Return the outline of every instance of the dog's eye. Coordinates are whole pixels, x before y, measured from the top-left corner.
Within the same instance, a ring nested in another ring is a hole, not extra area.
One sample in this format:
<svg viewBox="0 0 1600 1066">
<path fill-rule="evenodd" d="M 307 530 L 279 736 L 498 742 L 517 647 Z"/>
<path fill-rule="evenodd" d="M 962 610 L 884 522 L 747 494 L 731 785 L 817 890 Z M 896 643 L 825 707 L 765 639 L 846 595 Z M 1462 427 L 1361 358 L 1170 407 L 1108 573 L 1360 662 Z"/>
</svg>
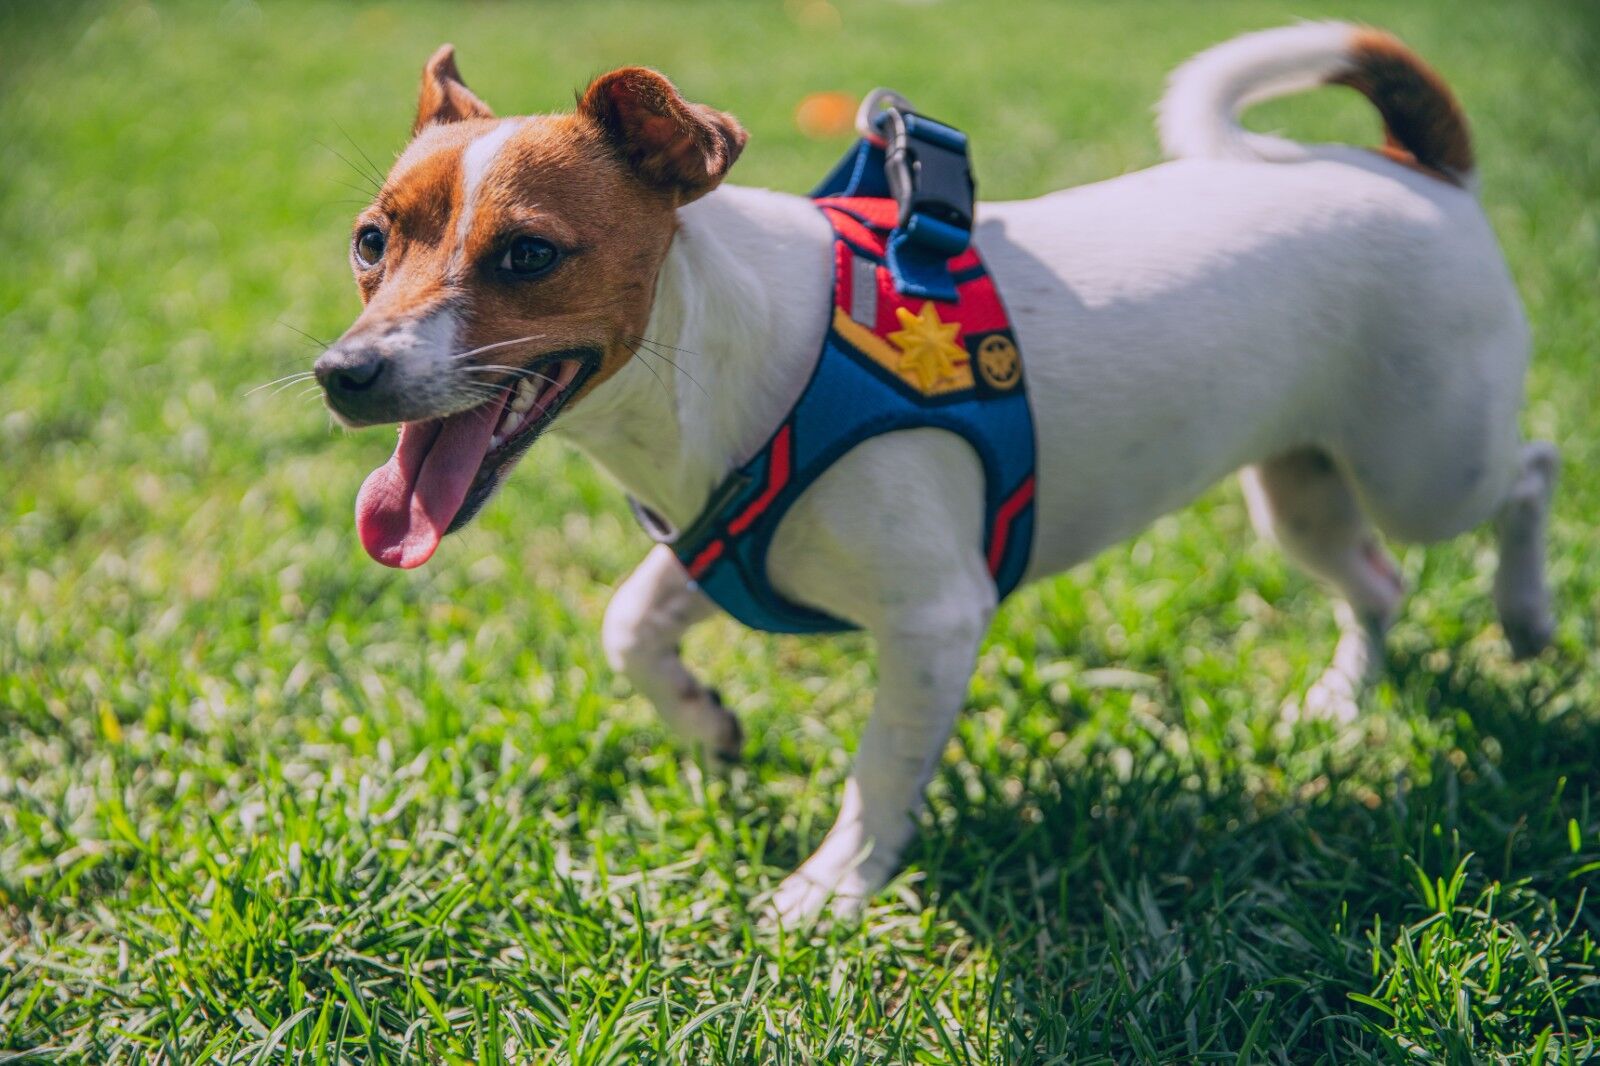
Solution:
<svg viewBox="0 0 1600 1066">
<path fill-rule="evenodd" d="M 366 267 L 376 266 L 382 259 L 386 245 L 386 239 L 382 231 L 375 226 L 368 226 L 361 229 L 356 237 L 354 248 L 357 259 Z"/>
<path fill-rule="evenodd" d="M 532 276 L 544 273 L 553 267 L 559 259 L 559 250 L 549 241 L 541 238 L 524 236 L 512 241 L 499 263 L 499 269 L 521 276 Z"/>
</svg>

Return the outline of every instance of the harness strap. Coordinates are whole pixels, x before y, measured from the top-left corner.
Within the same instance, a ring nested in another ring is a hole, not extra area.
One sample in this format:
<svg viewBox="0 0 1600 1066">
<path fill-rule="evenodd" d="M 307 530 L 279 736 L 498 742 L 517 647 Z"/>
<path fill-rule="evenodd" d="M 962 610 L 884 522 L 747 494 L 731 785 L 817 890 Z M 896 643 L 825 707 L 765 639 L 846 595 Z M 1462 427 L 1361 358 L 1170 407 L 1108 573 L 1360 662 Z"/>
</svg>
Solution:
<svg viewBox="0 0 1600 1066">
<path fill-rule="evenodd" d="M 868 96 L 857 119 L 864 136 L 811 193 L 811 198 L 891 198 L 899 206 L 898 219 L 887 244 L 886 261 L 897 293 L 953 303 L 958 291 L 945 262 L 965 250 L 970 241 L 975 202 L 975 182 L 971 170 L 965 133 L 912 111 L 905 99 L 880 88 Z M 879 100 L 888 100 L 886 109 L 875 110 Z"/>
</svg>

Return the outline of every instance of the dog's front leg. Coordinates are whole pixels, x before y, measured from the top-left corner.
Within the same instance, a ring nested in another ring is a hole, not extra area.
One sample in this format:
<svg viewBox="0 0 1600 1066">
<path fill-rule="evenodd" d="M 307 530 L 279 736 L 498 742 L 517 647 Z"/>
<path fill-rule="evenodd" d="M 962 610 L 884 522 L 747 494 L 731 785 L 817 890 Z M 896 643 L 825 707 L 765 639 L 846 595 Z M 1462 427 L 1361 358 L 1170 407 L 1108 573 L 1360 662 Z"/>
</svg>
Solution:
<svg viewBox="0 0 1600 1066">
<path fill-rule="evenodd" d="M 996 593 L 986 580 L 965 596 L 955 595 L 910 611 L 897 612 L 892 620 L 874 629 L 879 655 L 879 685 L 875 707 L 861 739 L 853 772 L 847 780 L 837 821 L 813 855 L 782 883 L 771 905 L 771 916 L 790 926 L 812 918 L 829 905 L 836 916 L 849 917 L 894 873 L 902 850 L 913 833 L 922 795 L 964 701 L 978 648 L 993 612 Z"/>
<path fill-rule="evenodd" d="M 689 671 L 680 658 L 679 642 L 688 627 L 714 613 L 715 605 L 693 585 L 683 567 L 667 546 L 657 546 L 613 594 L 603 620 L 602 641 L 609 664 L 625 676 L 654 703 L 662 717 L 686 740 L 725 760 L 739 757 L 744 735 L 736 718 L 723 705 L 716 691 L 701 684 Z"/>
</svg>

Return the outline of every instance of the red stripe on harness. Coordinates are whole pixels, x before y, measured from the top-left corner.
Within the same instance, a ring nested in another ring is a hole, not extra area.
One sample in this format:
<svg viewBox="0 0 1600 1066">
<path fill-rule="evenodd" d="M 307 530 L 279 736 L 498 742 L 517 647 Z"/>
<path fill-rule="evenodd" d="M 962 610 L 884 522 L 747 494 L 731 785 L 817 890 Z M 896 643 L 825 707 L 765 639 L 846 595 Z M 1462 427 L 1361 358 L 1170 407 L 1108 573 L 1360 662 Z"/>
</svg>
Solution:
<svg viewBox="0 0 1600 1066">
<path fill-rule="evenodd" d="M 820 201 L 838 236 L 842 237 L 879 257 L 885 255 L 886 243 L 882 235 L 850 215 L 838 210 L 827 210 L 829 201 Z"/>
<path fill-rule="evenodd" d="M 719 538 L 705 547 L 686 568 L 691 579 L 698 579 L 705 571 L 713 563 L 724 553 L 724 541 Z"/>
<path fill-rule="evenodd" d="M 992 576 L 996 576 L 1004 558 L 1011 525 L 1017 515 L 1031 502 L 1034 492 L 1034 477 L 1030 475 L 1016 491 L 1001 506 L 997 511 L 988 557 L 988 566 Z"/>
<path fill-rule="evenodd" d="M 767 485 L 762 494 L 750 503 L 745 510 L 727 524 L 728 532 L 733 535 L 742 534 L 749 526 L 773 501 L 789 480 L 791 469 L 790 445 L 792 424 L 785 424 L 773 442 L 768 470 Z"/>
</svg>

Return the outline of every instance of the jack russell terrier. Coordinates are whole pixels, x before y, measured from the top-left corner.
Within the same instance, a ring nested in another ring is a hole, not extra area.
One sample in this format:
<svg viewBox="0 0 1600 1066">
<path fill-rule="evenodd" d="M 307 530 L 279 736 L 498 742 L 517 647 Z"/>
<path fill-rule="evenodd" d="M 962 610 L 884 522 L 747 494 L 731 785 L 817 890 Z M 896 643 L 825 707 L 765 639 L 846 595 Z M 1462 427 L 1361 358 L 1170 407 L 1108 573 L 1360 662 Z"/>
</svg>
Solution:
<svg viewBox="0 0 1600 1066">
<path fill-rule="evenodd" d="M 892 874 L 951 729 L 997 600 L 1013 585 L 1078 565 L 1240 469 L 1253 523 L 1335 592 L 1342 633 L 1330 665 L 1303 701 L 1308 713 L 1350 717 L 1403 595 L 1401 576 L 1379 537 L 1430 543 L 1495 520 L 1501 556 L 1493 593 L 1506 636 L 1518 657 L 1536 653 L 1553 633 L 1542 546 L 1559 457 L 1518 434 L 1529 340 L 1518 296 L 1477 199 L 1466 122 L 1443 81 L 1395 38 L 1370 28 L 1319 22 L 1246 35 L 1209 50 L 1177 69 L 1159 111 L 1166 165 L 1021 202 L 985 203 L 933 266 L 934 290 L 954 278 L 963 294 L 919 300 L 886 251 L 905 230 L 848 199 L 830 201 L 722 184 L 747 139 L 734 117 L 684 99 L 660 73 L 631 67 L 596 78 L 571 113 L 499 119 L 463 84 L 448 45 L 426 63 L 412 140 L 355 226 L 350 255 L 365 310 L 315 365 L 329 408 L 349 427 L 399 422 L 398 449 L 361 487 L 355 510 L 361 543 L 379 563 L 415 568 L 483 506 L 539 434 L 552 427 L 603 465 L 663 529 L 702 530 L 695 557 L 663 543 L 619 586 L 602 623 L 605 654 L 689 741 L 731 758 L 743 744 L 738 721 L 678 657 L 683 632 L 715 611 L 708 566 L 803 629 L 859 625 L 876 638 L 880 685 L 834 825 L 814 854 L 776 890 L 770 914 L 783 921 L 852 913 Z M 1236 119 L 1248 103 L 1329 83 L 1356 88 L 1376 106 L 1388 128 L 1385 147 L 1310 146 L 1245 131 Z M 835 414 L 849 424 L 797 494 L 786 480 Z M 851 413 L 855 396 L 904 408 L 882 425 Z M 807 399 L 825 365 L 851 378 L 815 404 Z M 641 346 L 674 353 L 660 371 L 635 356 Z M 1029 453 L 1006 474 L 1006 434 Z M 754 550 L 734 535 L 767 521 Z"/>
</svg>

